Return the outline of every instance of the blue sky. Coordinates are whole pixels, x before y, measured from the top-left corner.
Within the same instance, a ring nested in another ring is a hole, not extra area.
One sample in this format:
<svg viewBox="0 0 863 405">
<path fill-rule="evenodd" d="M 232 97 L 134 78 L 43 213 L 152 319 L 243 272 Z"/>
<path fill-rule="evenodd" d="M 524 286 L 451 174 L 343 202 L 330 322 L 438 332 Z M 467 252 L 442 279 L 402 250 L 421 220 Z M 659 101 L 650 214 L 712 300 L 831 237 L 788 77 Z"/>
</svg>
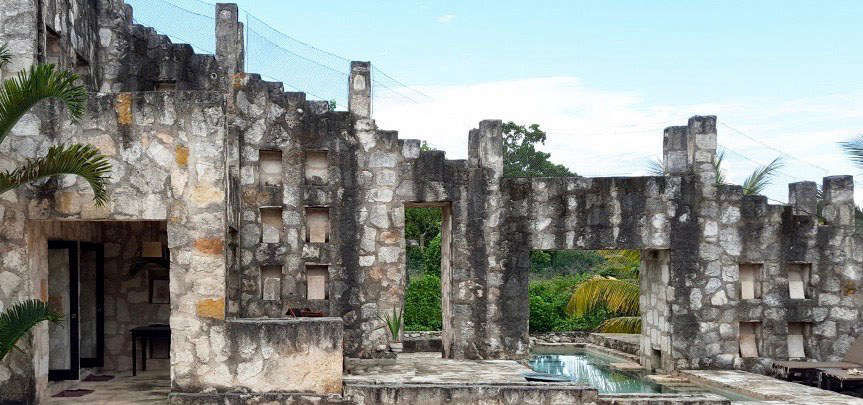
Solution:
<svg viewBox="0 0 863 405">
<path fill-rule="evenodd" d="M 684 124 L 691 114 L 713 114 L 719 117 L 719 144 L 727 150 L 726 167 L 730 180 L 740 183 L 753 168 L 782 154 L 787 165 L 767 194 L 779 202 L 787 199 L 787 182 L 819 179 L 828 174 L 860 174 L 842 155 L 836 143 L 863 132 L 863 28 L 863 1 L 749 1 L 359 1 L 293 2 L 269 0 L 238 0 L 240 7 L 288 35 L 349 59 L 368 60 L 386 72 L 432 97 L 417 104 L 389 99 L 376 100 L 375 117 L 381 127 L 400 130 L 400 137 L 427 139 L 454 158 L 465 157 L 467 131 L 485 117 L 539 124 L 550 133 L 545 149 L 557 160 L 584 175 L 643 175 L 647 160 L 660 155 L 662 127 Z M 178 25 L 160 15 L 152 25 L 165 32 Z M 290 65 L 260 47 L 254 57 Z M 209 10 L 194 0 L 167 0 L 194 9 Z M 286 84 L 302 89 L 314 86 L 307 80 L 286 80 Z M 140 8 L 166 0 L 126 0 Z M 342 92 L 344 83 L 334 83 L 332 88 Z M 863 198 L 863 184 L 856 193 Z"/>
</svg>

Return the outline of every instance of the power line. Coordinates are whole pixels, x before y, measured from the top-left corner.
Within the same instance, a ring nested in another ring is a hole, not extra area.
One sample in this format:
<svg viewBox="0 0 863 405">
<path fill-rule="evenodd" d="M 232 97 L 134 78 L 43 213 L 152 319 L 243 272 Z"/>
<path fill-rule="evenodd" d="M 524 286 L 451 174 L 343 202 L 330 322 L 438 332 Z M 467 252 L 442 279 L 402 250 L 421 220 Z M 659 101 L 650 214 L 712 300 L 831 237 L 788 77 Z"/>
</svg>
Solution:
<svg viewBox="0 0 863 405">
<path fill-rule="evenodd" d="M 763 146 L 776 152 L 809 165 L 823 171 L 825 174 L 830 172 L 829 170 L 814 164 L 808 162 L 772 146 L 757 139 L 748 135 L 741 131 L 724 123 L 719 123 L 722 125 L 743 136 Z"/>
</svg>

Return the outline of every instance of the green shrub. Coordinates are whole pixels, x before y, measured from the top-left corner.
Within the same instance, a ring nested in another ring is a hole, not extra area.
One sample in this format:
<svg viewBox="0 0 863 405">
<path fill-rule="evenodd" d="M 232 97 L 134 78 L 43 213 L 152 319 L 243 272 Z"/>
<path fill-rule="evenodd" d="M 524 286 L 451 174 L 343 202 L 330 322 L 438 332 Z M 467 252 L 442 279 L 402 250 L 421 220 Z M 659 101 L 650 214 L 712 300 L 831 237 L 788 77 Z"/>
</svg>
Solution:
<svg viewBox="0 0 863 405">
<path fill-rule="evenodd" d="M 431 274 L 440 276 L 441 272 L 441 235 L 439 232 L 429 243 L 423 254 L 424 269 L 426 274 Z"/>
<path fill-rule="evenodd" d="M 431 274 L 426 275 L 413 278 L 407 286 L 405 293 L 404 322 L 405 326 L 405 330 L 415 331 L 432 330 L 442 330 L 441 297 L 441 282 L 438 276 Z"/>
</svg>

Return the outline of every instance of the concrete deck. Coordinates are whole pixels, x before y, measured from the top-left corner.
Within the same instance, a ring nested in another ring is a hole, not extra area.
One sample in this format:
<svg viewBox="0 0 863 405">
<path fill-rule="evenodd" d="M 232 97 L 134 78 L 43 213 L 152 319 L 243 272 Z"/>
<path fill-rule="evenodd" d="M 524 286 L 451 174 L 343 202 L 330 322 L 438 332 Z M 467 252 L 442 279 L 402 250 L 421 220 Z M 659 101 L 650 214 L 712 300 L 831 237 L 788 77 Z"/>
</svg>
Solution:
<svg viewBox="0 0 863 405">
<path fill-rule="evenodd" d="M 684 370 L 679 373 L 692 381 L 692 382 L 739 392 L 762 401 L 758 402 L 741 402 L 746 405 L 755 404 L 784 404 L 807 405 L 817 404 L 822 405 L 863 405 L 863 399 L 849 396 L 800 384 L 780 380 L 759 374 L 732 370 Z"/>
<path fill-rule="evenodd" d="M 133 377 L 128 373 L 117 375 L 112 380 L 101 382 L 91 382 L 81 381 L 74 384 L 68 389 L 85 389 L 95 391 L 80 397 L 55 398 L 50 396 L 58 393 L 53 392 L 39 403 L 48 405 L 55 404 L 64 404 L 85 403 L 90 405 L 113 404 L 167 404 L 170 390 L 170 373 L 165 370 L 143 372 L 139 371 L 137 376 Z"/>
<path fill-rule="evenodd" d="M 344 384 L 356 383 L 373 384 L 413 384 L 417 383 L 432 384 L 461 383 L 484 384 L 500 384 L 527 383 L 521 373 L 532 372 L 529 368 L 515 361 L 507 360 L 495 360 L 461 361 L 441 358 L 441 353 L 422 352 L 399 354 L 397 359 L 365 361 L 357 359 L 346 359 L 348 371 L 343 377 Z"/>
</svg>

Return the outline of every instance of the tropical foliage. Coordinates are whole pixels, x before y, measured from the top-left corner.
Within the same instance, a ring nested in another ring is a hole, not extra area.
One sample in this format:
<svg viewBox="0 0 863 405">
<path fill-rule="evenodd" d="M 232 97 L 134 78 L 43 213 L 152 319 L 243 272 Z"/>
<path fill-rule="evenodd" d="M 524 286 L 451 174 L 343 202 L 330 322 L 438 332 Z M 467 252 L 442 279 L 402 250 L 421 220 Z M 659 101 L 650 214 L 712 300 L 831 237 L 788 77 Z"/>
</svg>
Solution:
<svg viewBox="0 0 863 405">
<path fill-rule="evenodd" d="M 775 176 L 784 165 L 784 163 L 781 157 L 777 157 L 767 165 L 758 167 L 743 181 L 742 186 L 744 195 L 758 195 L 770 184 Z M 715 172 L 715 184 L 720 185 L 727 184 L 727 179 L 722 164 L 725 157 L 725 151 L 720 151 L 712 160 Z M 647 170 L 649 175 L 658 176 L 663 176 L 665 173 L 665 168 L 662 161 L 656 159 L 648 162 Z"/>
<path fill-rule="evenodd" d="M 406 287 L 405 292 L 404 318 L 405 330 L 417 331 L 426 330 L 434 331 L 442 329 L 441 292 L 441 280 L 436 274 L 426 274 L 422 276 L 412 278 Z"/>
<path fill-rule="evenodd" d="M 19 340 L 26 335 L 31 328 L 43 321 L 58 322 L 62 320 L 61 316 L 51 310 L 47 304 L 39 300 L 32 299 L 17 303 L 7 308 L 4 312 L 0 313 L 0 362 L 14 348 Z"/>
<path fill-rule="evenodd" d="M 639 315 L 639 286 L 637 280 L 606 277 L 597 275 L 579 285 L 572 295 L 566 309 L 571 316 L 581 316 L 599 306 L 604 306 L 609 312 L 620 315 L 603 321 L 598 327 L 598 331 L 613 333 L 640 333 L 641 327 L 641 321 Z"/>
<path fill-rule="evenodd" d="M 402 311 L 394 307 L 392 310 L 392 314 L 384 314 L 384 316 L 378 315 L 378 318 L 382 320 L 386 324 L 387 328 L 391 335 L 393 342 L 399 342 L 399 333 L 401 329 L 403 322 L 403 315 Z"/>
<path fill-rule="evenodd" d="M 55 69 L 54 65 L 40 64 L 20 72 L 14 77 L 4 80 L 0 89 L 0 144 L 5 140 L 17 122 L 38 103 L 47 99 L 57 100 L 64 106 L 71 119 L 76 122 L 83 115 L 86 98 L 86 91 L 84 87 L 77 84 L 78 76 L 71 72 Z M 90 185 L 94 193 L 94 200 L 97 205 L 103 205 L 107 199 L 106 189 L 107 177 L 110 172 L 111 167 L 106 157 L 91 145 L 58 145 L 50 148 L 46 156 L 28 159 L 20 167 L 0 173 L 0 193 L 13 189 L 33 181 L 61 174 L 73 174 L 84 178 Z M 10 61 L 8 49 L 0 51 L 0 68 Z"/>
</svg>

